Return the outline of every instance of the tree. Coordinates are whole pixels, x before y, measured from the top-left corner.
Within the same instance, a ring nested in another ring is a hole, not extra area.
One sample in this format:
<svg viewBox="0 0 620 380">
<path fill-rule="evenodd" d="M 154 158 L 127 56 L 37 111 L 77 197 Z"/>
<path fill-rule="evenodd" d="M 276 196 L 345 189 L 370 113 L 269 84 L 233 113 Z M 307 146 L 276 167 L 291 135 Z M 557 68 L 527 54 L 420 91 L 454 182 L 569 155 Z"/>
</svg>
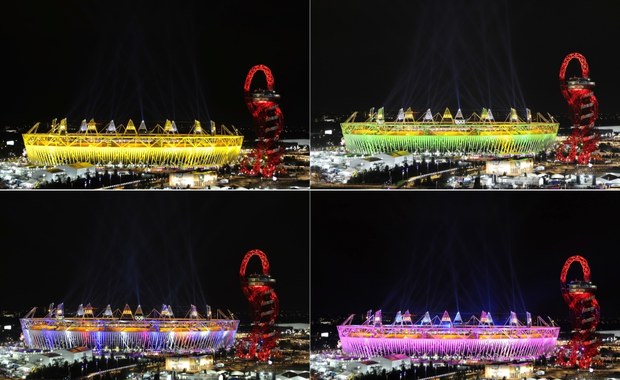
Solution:
<svg viewBox="0 0 620 380">
<path fill-rule="evenodd" d="M 474 182 L 474 186 L 473 184 L 474 189 L 480 189 L 482 188 L 481 184 L 481 180 L 479 174 L 477 177 L 476 175 Z"/>
</svg>

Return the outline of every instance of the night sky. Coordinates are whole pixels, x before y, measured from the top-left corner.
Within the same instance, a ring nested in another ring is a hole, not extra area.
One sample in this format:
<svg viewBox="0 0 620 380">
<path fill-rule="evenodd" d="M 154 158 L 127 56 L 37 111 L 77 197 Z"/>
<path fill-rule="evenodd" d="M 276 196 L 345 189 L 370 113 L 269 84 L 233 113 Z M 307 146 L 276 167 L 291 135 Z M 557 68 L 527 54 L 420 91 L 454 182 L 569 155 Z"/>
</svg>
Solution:
<svg viewBox="0 0 620 380">
<path fill-rule="evenodd" d="M 147 313 L 154 307 L 159 310 L 164 303 L 185 314 L 194 303 L 203 314 L 207 304 L 225 311 L 247 312 L 249 308 L 240 286 L 239 269 L 243 257 L 250 249 L 262 249 L 268 256 L 281 308 L 284 312 L 309 312 L 309 243 L 308 192 L 196 192 L 192 191 L 154 192 L 17 192 L 3 192 L 3 217 L 0 230 L 3 252 L 0 280 L 0 310 L 27 310 L 35 306 L 46 308 L 48 304 L 64 302 L 67 312 L 74 313 L 79 303 L 89 303 L 103 309 L 107 304 L 122 309 L 126 302 L 134 309 L 139 302 Z M 247 270 L 248 274 L 260 272 L 260 260 L 252 257 Z"/>
<path fill-rule="evenodd" d="M 299 129 L 308 125 L 309 61 L 309 5 L 280 0 L 253 1 L 237 0 L 216 2 L 192 0 L 119 1 L 67 0 L 52 2 L 41 0 L 3 2 L 0 8 L 3 19 L 0 25 L 2 60 L 0 83 L 3 94 L 0 119 L 1 125 L 31 125 L 37 121 L 48 123 L 54 118 L 68 117 L 70 122 L 93 118 L 102 123 L 114 119 L 117 125 L 144 117 L 147 123 L 174 118 L 177 122 L 212 119 L 220 124 L 252 128 L 252 119 L 243 101 L 243 86 L 247 72 L 255 64 L 264 64 L 270 67 L 275 77 L 275 89 L 282 95 L 281 104 L 287 127 Z M 261 73 L 255 81 L 255 87 L 264 88 L 264 78 Z"/>
<path fill-rule="evenodd" d="M 620 2 L 613 0 L 551 2 L 532 0 L 511 1 L 507 0 L 394 0 L 389 2 L 374 0 L 312 0 L 312 58 L 312 114 L 314 118 L 324 113 L 345 113 L 383 106 L 389 109 L 412 106 L 415 111 L 423 111 L 430 106 L 435 114 L 448 106 L 455 112 L 457 107 L 479 113 L 482 107 L 490 107 L 496 111 L 515 106 L 522 117 L 527 106 L 535 113 L 561 115 L 567 112 L 567 105 L 560 93 L 558 76 L 563 57 L 572 52 L 581 52 L 589 62 L 591 79 L 596 82 L 595 93 L 599 101 L 601 113 L 620 113 L 620 78 L 617 73 L 617 63 L 612 53 L 614 42 L 620 39 Z M 580 74 L 578 62 L 574 61 L 569 65 L 568 76 Z"/>
<path fill-rule="evenodd" d="M 597 298 L 600 304 L 602 319 L 620 317 L 620 305 L 617 301 L 618 282 L 618 266 L 615 258 L 617 225 L 610 216 L 620 212 L 616 194 L 596 192 L 527 192 L 367 191 L 316 191 L 311 194 L 312 235 L 311 276 L 312 302 L 312 316 L 362 314 L 369 310 L 382 309 L 387 315 L 408 309 L 418 315 L 427 311 L 438 313 L 448 310 L 453 317 L 459 309 L 465 319 L 489 310 L 494 317 L 507 316 L 509 311 L 515 311 L 523 321 L 526 311 L 543 317 L 568 318 L 568 310 L 560 293 L 560 274 L 565 261 L 571 256 L 579 254 L 589 261 L 592 282 L 598 286 Z M 579 266 L 572 264 L 567 280 L 583 279 Z"/>
</svg>

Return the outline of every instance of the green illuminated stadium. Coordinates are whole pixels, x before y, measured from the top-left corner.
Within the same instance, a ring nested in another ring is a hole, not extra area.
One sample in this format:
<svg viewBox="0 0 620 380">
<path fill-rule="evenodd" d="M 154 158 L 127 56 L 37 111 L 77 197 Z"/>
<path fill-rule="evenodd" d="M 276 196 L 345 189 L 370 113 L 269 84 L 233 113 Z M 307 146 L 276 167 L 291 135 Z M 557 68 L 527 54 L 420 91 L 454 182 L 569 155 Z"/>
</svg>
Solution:
<svg viewBox="0 0 620 380">
<path fill-rule="evenodd" d="M 414 119 L 414 113 L 410 108 L 405 111 L 401 108 L 395 121 L 385 121 L 383 107 L 375 113 L 372 109 L 366 121 L 356 123 L 357 112 L 353 113 L 341 126 L 347 150 L 352 153 L 363 154 L 385 153 L 404 150 L 411 153 L 470 154 L 484 154 L 497 156 L 534 154 L 552 148 L 556 140 L 559 124 L 550 115 L 547 119 L 539 113 L 532 117 L 529 108 L 526 112 L 526 121 L 519 118 L 515 109 L 511 109 L 506 121 L 496 121 L 490 109 L 483 108 L 480 115 L 474 113 L 465 120 L 460 109 L 454 118 L 448 108 L 441 114 L 433 115 L 429 108 L 420 119 Z"/>
</svg>

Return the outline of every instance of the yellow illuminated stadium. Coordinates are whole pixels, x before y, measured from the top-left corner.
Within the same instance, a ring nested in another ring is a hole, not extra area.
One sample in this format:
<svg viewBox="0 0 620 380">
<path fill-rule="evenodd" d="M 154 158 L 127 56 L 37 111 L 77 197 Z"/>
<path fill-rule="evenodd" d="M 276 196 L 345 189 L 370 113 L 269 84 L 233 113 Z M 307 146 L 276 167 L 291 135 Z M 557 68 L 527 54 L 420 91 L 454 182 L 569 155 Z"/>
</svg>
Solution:
<svg viewBox="0 0 620 380">
<path fill-rule="evenodd" d="M 69 131 L 66 118 L 59 123 L 54 119 L 48 132 L 39 132 L 40 123 L 36 123 L 23 137 L 28 160 L 35 165 L 48 165 L 52 166 L 80 162 L 87 162 L 97 165 L 148 166 L 162 166 L 183 168 L 205 166 L 220 166 L 235 161 L 239 155 L 244 137 L 232 126 L 232 131 L 222 124 L 219 128 L 211 121 L 210 131 L 205 131 L 199 121 L 195 121 L 188 133 L 180 133 L 174 121 L 166 120 L 163 129 L 158 123 L 150 132 L 143 121 L 136 127 L 131 119 L 124 125 L 116 127 L 112 119 L 103 129 L 97 129 L 97 123 L 91 119 L 89 123 L 83 120 L 78 131 L 74 132 Z"/>
</svg>

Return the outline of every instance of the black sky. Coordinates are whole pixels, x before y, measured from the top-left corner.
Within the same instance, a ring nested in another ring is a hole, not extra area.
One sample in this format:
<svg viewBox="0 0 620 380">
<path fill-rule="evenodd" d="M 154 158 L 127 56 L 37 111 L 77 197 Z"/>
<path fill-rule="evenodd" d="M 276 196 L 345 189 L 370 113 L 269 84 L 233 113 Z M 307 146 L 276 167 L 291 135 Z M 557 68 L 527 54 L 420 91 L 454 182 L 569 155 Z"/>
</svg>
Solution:
<svg viewBox="0 0 620 380">
<path fill-rule="evenodd" d="M 312 0 L 312 58 L 312 113 L 314 118 L 324 112 L 343 113 L 384 106 L 389 109 L 411 106 L 417 111 L 432 107 L 433 112 L 440 112 L 447 106 L 456 110 L 458 90 L 463 108 L 480 113 L 481 106 L 506 109 L 514 103 L 519 111 L 526 106 L 536 112 L 560 115 L 567 112 L 567 106 L 559 91 L 558 72 L 564 57 L 574 51 L 584 54 L 590 66 L 590 76 L 596 83 L 595 91 L 602 113 L 620 113 L 620 96 L 617 91 L 620 82 L 612 48 L 620 36 L 620 27 L 617 16 L 620 12 L 620 3 L 613 0 L 551 2 L 531 0 L 443 0 L 343 1 Z M 572 61 L 568 74 L 578 74 L 578 64 Z"/>
<path fill-rule="evenodd" d="M 92 116 L 102 123 L 114 118 L 117 124 L 126 122 L 127 118 L 159 121 L 169 118 L 184 121 L 212 119 L 219 123 L 251 128 L 252 121 L 243 101 L 243 84 L 247 73 L 253 65 L 264 64 L 270 67 L 275 77 L 275 88 L 282 96 L 281 104 L 287 126 L 298 128 L 307 125 L 308 116 L 309 24 L 309 4 L 278 0 L 255 1 L 239 0 L 214 2 L 193 0 L 117 1 L 56 1 L 27 0 L 3 2 L 0 8 L 3 19 L 0 27 L 3 62 L 0 81 L 3 93 L 0 122 L 6 124 L 29 125 L 37 121 L 48 122 L 55 117 L 78 121 Z M 264 88 L 262 77 L 255 84 Z"/>
<path fill-rule="evenodd" d="M 568 257 L 579 254 L 589 261 L 592 274 L 591 281 L 597 285 L 602 318 L 617 318 L 620 314 L 620 305 L 617 301 L 617 266 L 614 257 L 617 226 L 613 218 L 620 210 L 615 194 L 595 192 L 428 192 L 316 191 L 311 194 L 312 235 L 311 276 L 312 302 L 312 316 L 362 314 L 369 310 L 383 309 L 386 314 L 408 309 L 416 313 L 449 311 L 453 317 L 458 309 L 467 317 L 485 310 L 499 317 L 515 310 L 523 319 L 525 311 L 544 317 L 568 318 L 568 311 L 560 292 L 560 272 Z M 579 266 L 574 263 L 569 272 L 568 280 L 582 279 Z"/>
<path fill-rule="evenodd" d="M 186 312 L 192 302 L 204 313 L 205 305 L 235 312 L 247 312 L 248 306 L 240 286 L 239 269 L 243 257 L 250 249 L 262 249 L 268 256 L 282 310 L 286 312 L 309 312 L 309 240 L 308 193 L 304 192 L 167 192 L 79 192 L 6 192 L 2 194 L 3 214 L 0 235 L 3 245 L 0 309 L 19 310 L 63 302 L 72 313 L 79 303 L 89 303 L 102 308 L 107 304 L 120 308 L 127 302 L 134 308 L 139 303 L 160 309 L 163 302 Z M 259 273 L 260 261 L 253 258 L 249 264 L 247 273 Z"/>
</svg>

